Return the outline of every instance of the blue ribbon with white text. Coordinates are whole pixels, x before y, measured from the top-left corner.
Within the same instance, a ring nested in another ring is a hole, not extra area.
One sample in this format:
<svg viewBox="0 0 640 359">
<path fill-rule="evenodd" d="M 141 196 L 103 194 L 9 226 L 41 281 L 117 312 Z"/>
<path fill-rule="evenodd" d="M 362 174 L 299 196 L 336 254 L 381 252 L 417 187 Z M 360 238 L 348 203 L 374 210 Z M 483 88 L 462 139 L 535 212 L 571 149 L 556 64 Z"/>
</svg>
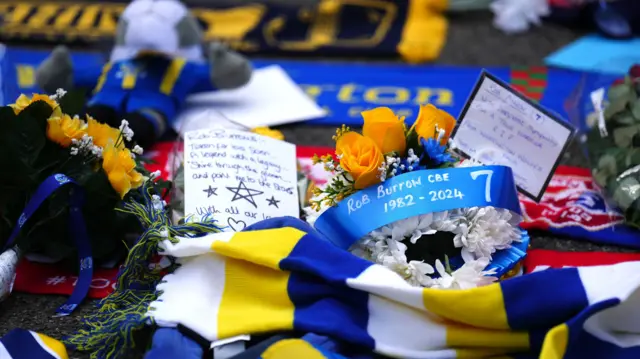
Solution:
<svg viewBox="0 0 640 359">
<path fill-rule="evenodd" d="M 446 211 L 463 208 L 491 206 L 505 209 L 520 214 L 520 207 L 512 171 L 510 167 L 493 165 L 492 166 L 468 167 L 427 170 L 406 173 L 389 179 L 378 185 L 361 190 L 345 199 L 323 213 L 315 223 L 315 228 L 337 246 L 344 249 L 348 249 L 361 238 L 382 226 L 404 219 L 423 214 Z"/>
<path fill-rule="evenodd" d="M 50 176 L 40 185 L 27 204 L 25 208 L 5 245 L 5 249 L 10 248 L 13 244 L 23 226 L 43 203 L 50 196 L 60 188 L 66 185 L 73 186 L 70 193 L 70 206 L 69 225 L 70 233 L 74 240 L 78 252 L 80 269 L 77 282 L 72 294 L 65 303 L 57 309 L 56 313 L 61 316 L 69 315 L 84 299 L 89 291 L 93 275 L 93 263 L 90 244 L 82 213 L 82 208 L 84 201 L 83 189 L 74 181 L 65 175 L 61 174 L 55 174 Z"/>
</svg>

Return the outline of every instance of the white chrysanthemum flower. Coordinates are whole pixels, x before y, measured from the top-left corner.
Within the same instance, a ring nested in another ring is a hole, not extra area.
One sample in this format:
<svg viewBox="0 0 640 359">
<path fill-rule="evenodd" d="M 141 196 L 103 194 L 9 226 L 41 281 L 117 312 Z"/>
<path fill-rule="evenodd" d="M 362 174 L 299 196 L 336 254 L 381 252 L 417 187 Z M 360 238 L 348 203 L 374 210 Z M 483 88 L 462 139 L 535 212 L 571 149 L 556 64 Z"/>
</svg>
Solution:
<svg viewBox="0 0 640 359">
<path fill-rule="evenodd" d="M 498 278 L 490 275 L 495 274 L 495 268 L 485 272 L 484 270 L 489 263 L 489 258 L 481 258 L 476 260 L 471 257 L 469 253 L 463 250 L 462 254 L 465 264 L 450 274 L 446 272 L 445 268 L 441 261 L 436 260 L 435 266 L 440 277 L 435 279 L 432 288 L 445 289 L 469 289 L 490 284 L 498 280 Z"/>
<path fill-rule="evenodd" d="M 476 258 L 491 258 L 492 254 L 498 250 L 507 249 L 515 241 L 520 241 L 521 233 L 516 224 L 522 221 L 520 217 L 505 209 L 497 209 L 493 207 L 472 207 L 459 210 L 460 215 L 453 219 L 458 224 L 452 232 L 456 234 L 454 238 L 454 243 L 456 247 L 462 247 L 466 249 Z"/>
<path fill-rule="evenodd" d="M 436 231 L 432 229 L 434 214 L 430 213 L 431 214 L 420 215 L 397 221 L 372 232 L 368 235 L 372 238 L 384 238 L 389 237 L 393 240 L 397 241 L 401 241 L 406 238 L 410 238 L 411 243 L 416 243 L 417 239 L 426 234 L 434 234 Z"/>
</svg>

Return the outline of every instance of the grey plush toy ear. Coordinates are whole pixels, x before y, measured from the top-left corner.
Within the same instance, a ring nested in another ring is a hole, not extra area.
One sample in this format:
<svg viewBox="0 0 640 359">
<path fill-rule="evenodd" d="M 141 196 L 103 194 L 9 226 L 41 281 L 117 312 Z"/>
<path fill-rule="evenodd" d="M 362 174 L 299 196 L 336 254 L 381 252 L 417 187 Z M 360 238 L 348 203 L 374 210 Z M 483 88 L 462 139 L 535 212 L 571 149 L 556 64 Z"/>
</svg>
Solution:
<svg viewBox="0 0 640 359">
<path fill-rule="evenodd" d="M 176 31 L 178 35 L 179 43 L 179 48 L 185 48 L 202 44 L 203 40 L 202 28 L 196 19 L 190 14 L 183 17 L 176 26 Z"/>
<path fill-rule="evenodd" d="M 128 22 L 124 19 L 120 18 L 117 26 L 115 40 L 115 45 L 122 46 L 126 45 L 125 44 L 125 39 L 128 26 Z"/>
</svg>

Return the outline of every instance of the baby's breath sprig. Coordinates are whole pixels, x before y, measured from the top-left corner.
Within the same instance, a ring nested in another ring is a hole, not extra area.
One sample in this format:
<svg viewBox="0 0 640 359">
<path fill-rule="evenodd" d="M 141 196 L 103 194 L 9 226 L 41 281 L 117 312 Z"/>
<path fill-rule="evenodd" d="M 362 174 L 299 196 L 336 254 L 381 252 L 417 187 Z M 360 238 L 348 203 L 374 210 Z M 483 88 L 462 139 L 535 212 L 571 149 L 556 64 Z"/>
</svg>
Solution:
<svg viewBox="0 0 640 359">
<path fill-rule="evenodd" d="M 118 137 L 115 142 L 115 146 L 119 146 L 125 142 L 123 141 L 131 142 L 134 135 L 134 134 L 133 130 L 129 127 L 129 125 L 128 121 L 123 119 L 119 128 L 120 133 L 119 133 Z M 134 153 L 131 154 L 134 155 Z"/>
<path fill-rule="evenodd" d="M 102 153 L 103 149 L 101 147 L 94 145 L 92 137 L 85 134 L 80 140 L 76 139 L 71 139 L 70 153 L 73 157 L 79 155 L 84 156 L 84 161 L 91 162 L 102 157 Z"/>
<path fill-rule="evenodd" d="M 60 100 L 60 99 L 66 95 L 66 93 L 68 92 L 61 88 L 60 88 L 56 90 L 56 93 L 49 96 L 50 99 L 56 101 Z"/>
<path fill-rule="evenodd" d="M 314 189 L 314 196 L 318 198 L 317 200 L 311 200 L 311 208 L 318 211 L 324 206 L 327 207 L 334 206 L 345 198 L 356 192 L 351 181 L 347 180 L 346 176 L 336 176 L 332 182 L 323 189 L 317 188 Z"/>
<path fill-rule="evenodd" d="M 339 161 L 336 161 L 333 156 L 332 156 L 328 154 L 321 156 L 315 155 L 312 157 L 312 161 L 314 165 L 317 164 L 323 164 L 324 170 L 330 172 L 342 172 Z"/>
<path fill-rule="evenodd" d="M 341 155 L 336 155 L 337 159 L 328 154 L 323 156 L 314 155 L 312 158 L 313 164 L 323 164 L 325 171 L 336 173 L 333 179 L 324 189 L 316 187 L 313 191 L 313 196 L 319 199 L 310 201 L 311 208 L 318 211 L 324 206 L 333 206 L 346 197 L 355 192 L 354 186 L 354 182 L 350 175 L 341 167 L 340 162 Z M 348 131 L 348 127 L 343 126 L 343 130 Z M 337 130 L 337 136 L 341 135 L 340 130 Z"/>
</svg>

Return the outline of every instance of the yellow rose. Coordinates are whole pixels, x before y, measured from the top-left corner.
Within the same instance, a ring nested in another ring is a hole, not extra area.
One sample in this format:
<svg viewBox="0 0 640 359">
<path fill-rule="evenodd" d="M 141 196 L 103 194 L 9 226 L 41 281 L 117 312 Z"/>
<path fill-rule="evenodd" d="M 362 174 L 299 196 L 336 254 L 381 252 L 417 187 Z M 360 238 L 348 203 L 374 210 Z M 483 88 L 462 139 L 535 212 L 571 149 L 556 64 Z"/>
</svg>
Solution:
<svg viewBox="0 0 640 359">
<path fill-rule="evenodd" d="M 132 189 L 140 187 L 143 182 L 143 176 L 135 170 L 136 164 L 129 150 L 125 148 L 121 149 L 115 147 L 113 141 L 110 141 L 103 150 L 103 160 L 102 167 L 106 174 L 113 188 L 122 198 Z"/>
<path fill-rule="evenodd" d="M 396 152 L 403 156 L 406 149 L 406 144 L 404 120 L 395 115 L 391 109 L 387 107 L 380 107 L 360 113 L 364 118 L 363 135 L 373 140 L 384 155 L 391 152 Z"/>
<path fill-rule="evenodd" d="M 30 98 L 22 93 L 18 98 L 14 104 L 9 105 L 14 111 L 16 115 L 33 103 L 38 101 L 42 101 L 47 103 L 53 110 L 51 117 L 58 117 L 62 116 L 62 112 L 60 107 L 58 103 L 46 95 L 35 94 Z"/>
<path fill-rule="evenodd" d="M 271 129 L 268 127 L 259 127 L 251 130 L 251 132 L 264 136 L 272 138 L 279 140 L 284 140 L 284 134 L 280 131 Z"/>
<path fill-rule="evenodd" d="M 59 144 L 64 147 L 69 147 L 71 144 L 73 139 L 79 140 L 86 134 L 87 127 L 86 123 L 77 117 L 71 117 L 65 114 L 61 117 L 52 117 L 47 120 L 47 136 L 50 140 Z"/>
<path fill-rule="evenodd" d="M 120 135 L 120 130 L 112 127 L 106 124 L 101 123 L 97 121 L 90 116 L 86 114 L 87 122 L 87 131 L 88 136 L 92 137 L 94 145 L 105 148 L 110 140 L 115 144 L 118 139 Z M 124 141 L 120 141 L 117 147 L 122 149 L 124 146 Z"/>
<path fill-rule="evenodd" d="M 352 176 L 355 181 L 354 187 L 357 189 L 365 188 L 380 182 L 379 173 L 378 169 L 384 161 L 383 154 L 373 140 L 358 133 L 354 132 L 346 132 L 339 137 L 336 144 L 336 154 L 340 156 L 340 164 L 343 169 Z"/>
<path fill-rule="evenodd" d="M 416 131 L 419 137 L 427 139 L 432 138 L 437 139 L 439 135 L 436 131 L 436 125 L 439 131 L 443 129 L 444 133 L 440 141 L 440 145 L 445 145 L 447 142 L 451 133 L 455 126 L 456 122 L 455 118 L 447 112 L 437 108 L 431 104 L 426 105 L 421 105 L 417 119 L 411 129 Z"/>
</svg>

